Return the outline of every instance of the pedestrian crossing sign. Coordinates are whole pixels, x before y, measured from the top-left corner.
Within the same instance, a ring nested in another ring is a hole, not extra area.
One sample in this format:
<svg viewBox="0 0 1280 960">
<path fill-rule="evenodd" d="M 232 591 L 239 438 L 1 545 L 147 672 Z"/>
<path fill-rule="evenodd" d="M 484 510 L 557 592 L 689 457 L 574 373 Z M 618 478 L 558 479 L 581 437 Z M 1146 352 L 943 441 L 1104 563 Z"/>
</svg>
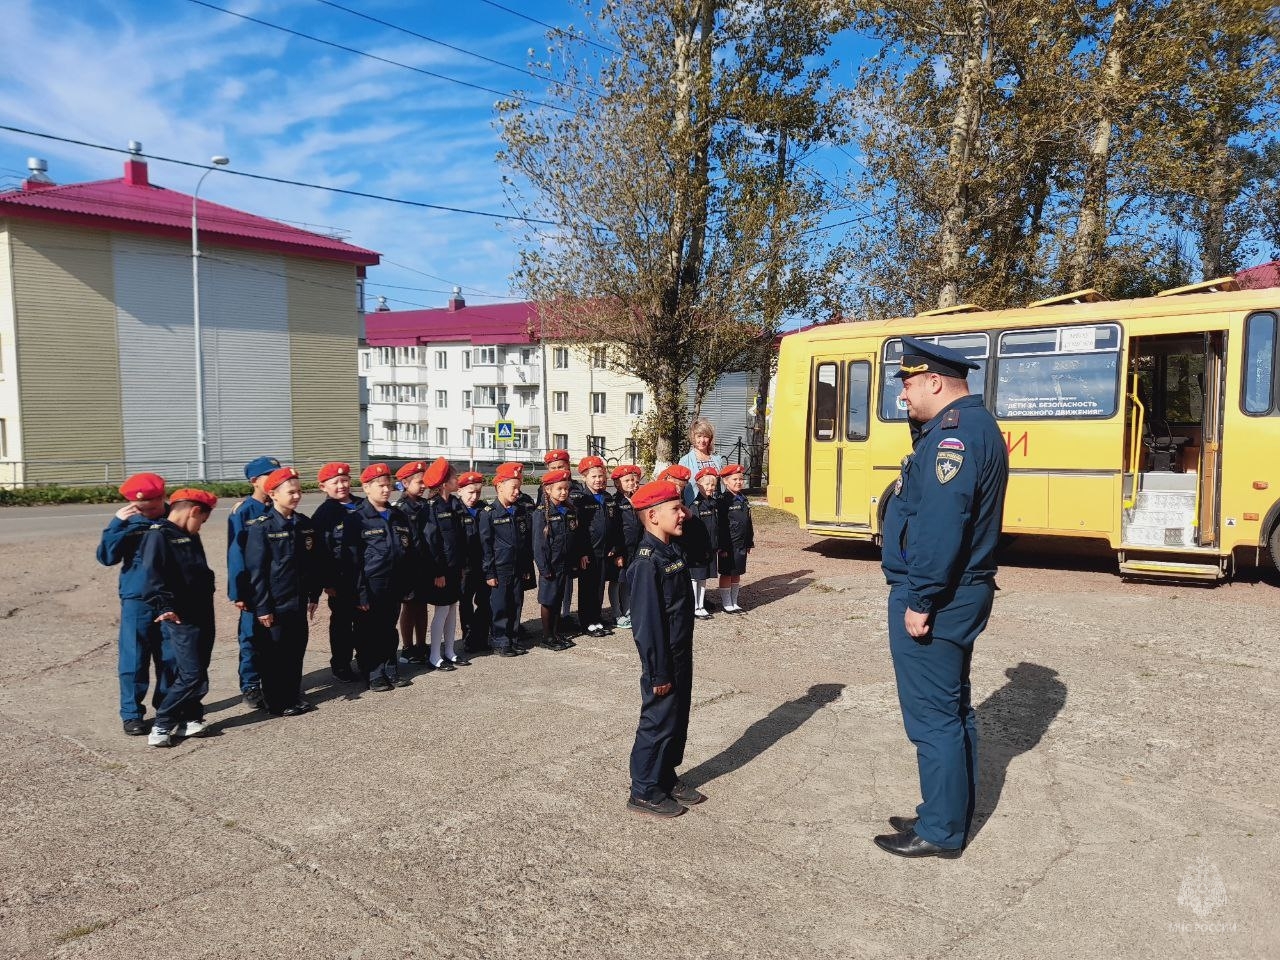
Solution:
<svg viewBox="0 0 1280 960">
<path fill-rule="evenodd" d="M 500 420 L 495 422 L 495 440 L 500 443 L 509 443 L 513 441 L 514 437 L 514 422 L 509 420 Z"/>
</svg>

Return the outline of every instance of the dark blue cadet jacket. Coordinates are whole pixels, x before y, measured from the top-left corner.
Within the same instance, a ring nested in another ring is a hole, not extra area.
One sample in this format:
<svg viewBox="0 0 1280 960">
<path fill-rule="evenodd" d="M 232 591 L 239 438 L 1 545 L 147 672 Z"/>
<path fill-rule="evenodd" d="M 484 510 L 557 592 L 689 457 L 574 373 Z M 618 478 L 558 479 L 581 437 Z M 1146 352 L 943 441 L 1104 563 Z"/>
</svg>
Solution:
<svg viewBox="0 0 1280 960">
<path fill-rule="evenodd" d="M 482 544 L 483 565 L 486 579 L 497 580 L 527 580 L 533 572 L 531 517 L 524 504 L 518 501 L 509 508 L 496 500 L 479 511 L 479 522 Z"/>
<path fill-rule="evenodd" d="M 251 592 L 245 602 L 256 617 L 283 612 L 305 612 L 307 603 L 317 603 L 324 588 L 332 579 L 324 542 L 312 521 L 305 514 L 297 513 L 287 520 L 278 510 L 272 509 L 246 526 L 245 557 Z"/>
<path fill-rule="evenodd" d="M 246 527 L 249 522 L 263 515 L 271 508 L 270 504 L 264 504 L 251 496 L 237 504 L 228 517 L 227 556 L 228 596 L 232 602 L 243 602 L 247 604 L 251 591 L 246 570 L 244 552 Z"/>
<path fill-rule="evenodd" d="M 718 533 L 720 549 L 730 553 L 741 553 L 754 548 L 754 527 L 748 500 L 740 494 L 735 494 L 726 490 L 720 494 L 718 500 L 720 513 L 717 521 L 719 528 Z"/>
<path fill-rule="evenodd" d="M 333 583 L 339 598 L 350 602 L 350 595 L 353 589 L 353 581 L 349 575 L 344 574 L 342 551 L 342 525 L 346 517 L 356 510 L 366 501 L 362 498 L 353 496 L 348 504 L 332 498 L 326 498 L 315 511 L 311 518 L 312 523 L 321 537 L 331 568 Z"/>
<path fill-rule="evenodd" d="M 997 568 L 995 553 L 1000 536 L 1008 471 L 1007 450 L 1001 430 L 978 396 L 968 395 L 953 402 L 921 428 L 914 442 L 913 452 L 904 459 L 901 474 L 886 509 L 883 533 L 882 567 L 890 586 L 907 586 L 909 608 L 927 614 L 945 603 L 956 587 L 994 581 Z"/>
<path fill-rule="evenodd" d="M 470 578 L 483 573 L 483 551 L 480 533 L 479 516 L 486 506 L 484 500 L 478 500 L 474 507 L 469 508 L 459 503 L 459 518 L 465 540 L 466 560 L 465 567 Z"/>
<path fill-rule="evenodd" d="M 376 603 L 401 602 L 413 589 L 413 579 L 418 563 L 417 533 L 410 518 L 394 506 L 388 508 L 386 518 L 366 499 L 357 509 L 349 513 L 342 523 L 340 576 L 347 578 L 353 585 L 354 600 L 357 606 L 372 606 Z"/>
<path fill-rule="evenodd" d="M 547 505 L 538 507 L 532 515 L 533 552 L 538 574 L 545 580 L 576 573 L 581 567 L 581 562 L 588 552 L 577 512 L 572 503 L 568 502 L 560 506 Z"/>
<path fill-rule="evenodd" d="M 620 513 L 616 501 L 607 493 L 603 492 L 598 496 L 588 492 L 574 500 L 579 516 L 580 523 L 585 532 L 588 551 L 598 560 L 610 555 L 623 555 L 624 548 Z"/>
<path fill-rule="evenodd" d="M 714 563 L 722 547 L 719 533 L 721 506 L 719 495 L 714 494 L 709 497 L 699 492 L 689 507 L 690 515 L 686 520 L 680 544 L 691 566 L 703 567 Z"/>
<path fill-rule="evenodd" d="M 200 536 L 191 534 L 166 519 L 150 522 L 142 538 L 138 561 L 143 571 L 142 599 L 151 606 L 156 616 L 170 612 L 175 613 L 184 624 L 208 619 L 212 614 L 212 598 L 215 588 L 215 577 L 207 562 Z"/>
<path fill-rule="evenodd" d="M 635 552 L 644 533 L 643 526 L 630 500 L 620 489 L 613 495 L 620 520 L 623 549 L 623 554 L 629 562 Z"/>
<path fill-rule="evenodd" d="M 420 528 L 423 540 L 424 564 L 427 578 L 432 579 L 442 576 L 460 577 L 467 564 L 467 537 L 462 515 L 466 510 L 457 498 L 438 495 L 424 502 L 420 516 Z"/>
<path fill-rule="evenodd" d="M 638 649 L 646 686 L 657 686 L 674 682 L 677 671 L 683 673 L 691 668 L 694 616 L 694 602 L 692 584 L 683 552 L 677 540 L 666 544 L 646 531 L 626 574 L 630 591 L 630 612 L 633 636 Z"/>
<path fill-rule="evenodd" d="M 139 551 L 143 536 L 154 522 L 140 515 L 135 515 L 123 520 L 113 517 L 102 535 L 96 554 L 98 562 L 106 566 L 121 565 L 118 588 L 120 598 L 138 600 L 143 598 L 146 575 L 139 561 Z"/>
</svg>

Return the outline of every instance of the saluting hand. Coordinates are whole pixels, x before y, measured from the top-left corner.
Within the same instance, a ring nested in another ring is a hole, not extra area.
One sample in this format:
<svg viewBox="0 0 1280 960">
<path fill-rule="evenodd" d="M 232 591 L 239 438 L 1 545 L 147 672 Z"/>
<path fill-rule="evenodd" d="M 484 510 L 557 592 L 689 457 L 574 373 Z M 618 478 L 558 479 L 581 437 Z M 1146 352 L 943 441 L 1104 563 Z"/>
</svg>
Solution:
<svg viewBox="0 0 1280 960">
<path fill-rule="evenodd" d="M 905 627 L 909 635 L 914 638 L 921 638 L 927 636 L 930 631 L 929 620 L 930 614 L 922 613 L 907 608 L 904 618 Z"/>
<path fill-rule="evenodd" d="M 656 696 L 665 696 L 669 694 L 673 688 L 673 684 L 671 682 L 653 686 L 653 691 Z"/>
<path fill-rule="evenodd" d="M 121 520 L 125 520 L 133 516 L 141 514 L 136 504 L 132 503 L 128 503 L 115 512 L 115 517 Z"/>
</svg>

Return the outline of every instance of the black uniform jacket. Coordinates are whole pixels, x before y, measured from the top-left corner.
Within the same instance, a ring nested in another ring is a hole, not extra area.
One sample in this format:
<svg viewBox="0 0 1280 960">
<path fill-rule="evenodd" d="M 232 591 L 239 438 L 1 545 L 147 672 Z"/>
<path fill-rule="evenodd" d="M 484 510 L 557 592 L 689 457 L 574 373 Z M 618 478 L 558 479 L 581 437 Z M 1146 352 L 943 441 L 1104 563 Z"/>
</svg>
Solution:
<svg viewBox="0 0 1280 960">
<path fill-rule="evenodd" d="M 530 516 L 523 503 L 517 501 L 510 509 L 495 501 L 484 508 L 478 516 L 481 535 L 483 564 L 486 580 L 514 579 L 528 580 L 532 574 L 533 565 Z"/>
<path fill-rule="evenodd" d="M 304 514 L 296 513 L 288 520 L 274 508 L 246 525 L 245 559 L 250 588 L 247 604 L 257 617 L 284 612 L 305 612 L 307 604 L 317 602 L 324 588 L 332 578 L 324 544 L 313 522 Z"/>
<path fill-rule="evenodd" d="M 581 562 L 588 552 L 576 509 L 570 501 L 560 507 L 549 505 L 537 507 L 532 517 L 533 553 L 538 573 L 543 579 L 550 579 L 574 573 L 581 568 Z"/>
<path fill-rule="evenodd" d="M 620 520 L 623 546 L 623 554 L 629 562 L 634 555 L 644 531 L 643 526 L 632 505 L 630 499 L 620 490 L 615 492 L 614 499 Z"/>
<path fill-rule="evenodd" d="M 342 573 L 353 582 L 355 603 L 359 606 L 371 606 L 377 601 L 400 601 L 412 591 L 418 552 L 416 532 L 410 519 L 401 511 L 394 507 L 389 508 L 387 520 L 367 500 L 345 518 L 342 525 Z"/>
<path fill-rule="evenodd" d="M 611 555 L 622 555 L 624 550 L 620 512 L 614 499 L 607 493 L 603 493 L 603 502 L 597 501 L 596 496 L 588 492 L 575 499 L 581 525 L 585 531 L 588 551 L 598 559 Z"/>
<path fill-rule="evenodd" d="M 683 553 L 677 541 L 665 544 L 646 530 L 627 573 L 630 590 L 630 612 L 633 636 L 639 652 L 645 683 L 654 686 L 674 682 L 676 673 L 691 669 L 694 603 L 692 585 Z"/>
<path fill-rule="evenodd" d="M 150 605 L 157 616 L 170 612 L 176 613 L 181 621 L 190 622 L 209 617 L 212 612 L 212 597 L 215 587 L 214 573 L 208 566 L 200 536 L 191 534 L 166 519 L 152 522 L 143 536 L 140 551 L 140 565 L 145 574 L 141 598 Z"/>
</svg>

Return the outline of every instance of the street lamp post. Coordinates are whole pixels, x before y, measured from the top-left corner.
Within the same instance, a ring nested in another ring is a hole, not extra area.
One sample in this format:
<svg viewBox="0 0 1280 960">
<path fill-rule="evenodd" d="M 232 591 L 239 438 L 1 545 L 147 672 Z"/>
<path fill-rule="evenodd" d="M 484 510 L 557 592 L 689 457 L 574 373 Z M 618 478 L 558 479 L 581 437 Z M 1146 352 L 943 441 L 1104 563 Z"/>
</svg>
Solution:
<svg viewBox="0 0 1280 960">
<path fill-rule="evenodd" d="M 192 251 L 193 305 L 193 326 L 197 445 L 197 480 L 206 480 L 206 465 L 207 443 L 204 408 L 203 364 L 201 337 L 201 311 L 199 277 L 200 253 L 198 239 L 198 195 L 205 178 L 218 167 L 225 166 L 230 162 L 228 157 L 219 155 L 211 158 L 212 164 L 199 179 L 192 197 L 191 233 Z"/>
</svg>

